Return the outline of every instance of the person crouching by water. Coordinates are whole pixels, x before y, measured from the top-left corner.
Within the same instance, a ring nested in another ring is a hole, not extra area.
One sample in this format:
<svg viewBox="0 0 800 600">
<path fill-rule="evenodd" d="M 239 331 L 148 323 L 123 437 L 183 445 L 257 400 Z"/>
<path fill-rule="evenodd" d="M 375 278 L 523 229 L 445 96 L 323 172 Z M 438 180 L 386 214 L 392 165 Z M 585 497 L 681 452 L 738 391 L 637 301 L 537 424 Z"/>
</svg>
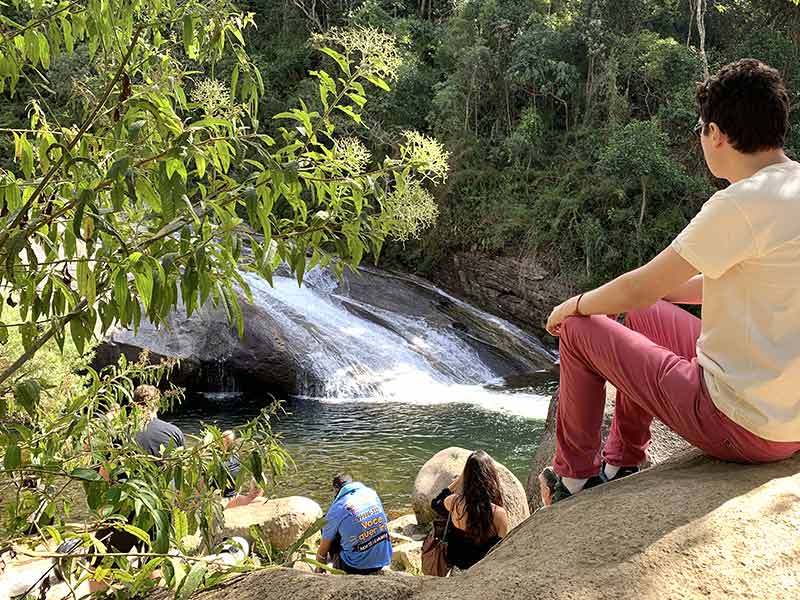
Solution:
<svg viewBox="0 0 800 600">
<path fill-rule="evenodd" d="M 372 489 L 360 482 L 356 481 L 348 474 L 340 473 L 333 478 L 333 486 L 336 496 L 326 515 L 326 522 L 322 532 L 322 538 L 316 557 L 317 561 L 324 563 L 332 562 L 333 567 L 344 571 L 349 574 L 367 575 L 379 572 L 391 563 L 392 549 L 388 531 L 388 520 L 378 494 Z M 317 572 L 324 571 L 318 568 Z"/>
<path fill-rule="evenodd" d="M 448 564 L 462 570 L 468 569 L 486 556 L 490 549 L 508 534 L 509 527 L 508 514 L 504 507 L 497 471 L 492 458 L 482 449 L 470 454 L 461 474 L 431 502 L 434 511 L 443 517 L 451 519 L 444 542 L 447 543 L 446 557 Z"/>
<path fill-rule="evenodd" d="M 246 505 L 251 503 L 261 496 L 262 490 L 257 486 L 255 480 L 251 481 L 250 488 L 247 494 L 241 494 L 236 492 L 236 480 L 241 468 L 241 464 L 235 444 L 236 440 L 236 435 L 234 431 L 227 430 L 222 433 L 222 443 L 223 451 L 227 456 L 224 463 L 225 469 L 225 481 L 221 487 L 218 482 L 211 482 L 214 486 L 222 489 L 223 495 L 223 505 L 227 508 L 233 508 Z"/>
</svg>

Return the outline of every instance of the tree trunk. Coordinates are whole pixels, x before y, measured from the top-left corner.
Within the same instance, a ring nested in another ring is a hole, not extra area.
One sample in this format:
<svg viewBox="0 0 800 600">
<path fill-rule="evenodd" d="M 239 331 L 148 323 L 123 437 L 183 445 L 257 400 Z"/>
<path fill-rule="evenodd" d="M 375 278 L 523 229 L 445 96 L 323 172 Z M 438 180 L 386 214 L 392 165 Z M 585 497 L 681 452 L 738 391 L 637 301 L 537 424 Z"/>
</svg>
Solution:
<svg viewBox="0 0 800 600">
<path fill-rule="evenodd" d="M 465 112 L 464 131 L 467 132 L 469 131 L 469 119 L 470 115 L 471 95 L 471 83 L 470 87 L 466 96 L 465 107 Z"/>
<path fill-rule="evenodd" d="M 696 0 L 697 12 L 697 25 L 700 43 L 700 52 L 704 70 L 704 76 L 706 80 L 710 77 L 708 62 L 705 50 L 705 15 L 707 7 L 707 0 Z"/>
<path fill-rule="evenodd" d="M 508 135 L 510 135 L 513 127 L 511 113 L 509 91 L 509 86 L 507 81 L 504 81 L 504 85 L 506 108 L 506 113 L 508 130 L 507 131 Z"/>
<path fill-rule="evenodd" d="M 474 131 L 477 136 L 478 134 L 478 116 L 480 97 L 480 86 L 476 86 L 475 100 L 474 111 L 474 119 L 475 127 Z M 473 85 L 475 81 L 476 68 L 473 71 Z"/>
<path fill-rule="evenodd" d="M 557 97 L 553 95 L 551 95 L 553 99 L 559 102 L 563 105 L 565 114 L 565 131 L 569 131 L 569 106 L 566 100 Z"/>
<path fill-rule="evenodd" d="M 647 178 L 643 176 L 640 181 L 641 181 L 641 192 L 642 190 L 640 212 L 637 229 L 640 238 L 641 231 L 643 227 L 643 223 L 646 210 L 647 202 Z"/>
</svg>

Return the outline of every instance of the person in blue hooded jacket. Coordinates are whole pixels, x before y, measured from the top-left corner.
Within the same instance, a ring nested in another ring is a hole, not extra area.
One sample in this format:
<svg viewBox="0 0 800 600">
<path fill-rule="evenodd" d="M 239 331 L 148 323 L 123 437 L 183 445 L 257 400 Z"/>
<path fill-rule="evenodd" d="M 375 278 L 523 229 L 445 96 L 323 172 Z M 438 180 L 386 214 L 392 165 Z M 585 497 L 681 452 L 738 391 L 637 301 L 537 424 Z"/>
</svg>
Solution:
<svg viewBox="0 0 800 600">
<path fill-rule="evenodd" d="M 322 563 L 332 562 L 333 567 L 344 571 L 349 574 L 367 575 L 379 572 L 391 563 L 392 551 L 388 530 L 388 520 L 378 494 L 372 489 L 360 482 L 354 481 L 349 474 L 339 473 L 333 479 L 333 486 L 336 496 L 326 515 L 326 523 L 322 531 L 322 539 L 315 559 Z"/>
</svg>

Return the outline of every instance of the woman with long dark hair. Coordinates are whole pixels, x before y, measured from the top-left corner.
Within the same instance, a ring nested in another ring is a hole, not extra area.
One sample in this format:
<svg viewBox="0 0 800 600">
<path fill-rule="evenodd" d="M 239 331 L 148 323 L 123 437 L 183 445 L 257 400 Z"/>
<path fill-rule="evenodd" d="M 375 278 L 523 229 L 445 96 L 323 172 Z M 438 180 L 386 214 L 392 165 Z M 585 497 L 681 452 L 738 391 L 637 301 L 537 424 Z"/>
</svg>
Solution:
<svg viewBox="0 0 800 600">
<path fill-rule="evenodd" d="M 494 545 L 507 535 L 509 528 L 507 512 L 503 506 L 503 500 L 496 468 L 493 460 L 484 450 L 477 450 L 470 455 L 461 474 L 432 501 L 432 508 L 443 517 L 448 517 L 450 521 L 446 537 L 447 549 L 446 554 L 448 563 L 462 570 L 468 569 L 483 558 Z"/>
</svg>

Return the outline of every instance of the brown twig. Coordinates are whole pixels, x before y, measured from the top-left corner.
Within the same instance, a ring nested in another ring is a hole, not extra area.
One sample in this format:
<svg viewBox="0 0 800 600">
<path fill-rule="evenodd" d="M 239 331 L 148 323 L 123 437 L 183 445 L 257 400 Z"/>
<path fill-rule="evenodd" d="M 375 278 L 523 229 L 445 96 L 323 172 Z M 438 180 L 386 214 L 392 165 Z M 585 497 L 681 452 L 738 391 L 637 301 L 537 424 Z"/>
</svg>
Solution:
<svg viewBox="0 0 800 600">
<path fill-rule="evenodd" d="M 0 385 L 4 382 L 26 362 L 46 343 L 56 334 L 56 332 L 82 313 L 88 305 L 87 299 L 83 299 L 72 312 L 59 319 L 60 323 L 53 324 L 48 331 L 35 340 L 31 346 L 7 368 L 0 374 Z"/>
</svg>

